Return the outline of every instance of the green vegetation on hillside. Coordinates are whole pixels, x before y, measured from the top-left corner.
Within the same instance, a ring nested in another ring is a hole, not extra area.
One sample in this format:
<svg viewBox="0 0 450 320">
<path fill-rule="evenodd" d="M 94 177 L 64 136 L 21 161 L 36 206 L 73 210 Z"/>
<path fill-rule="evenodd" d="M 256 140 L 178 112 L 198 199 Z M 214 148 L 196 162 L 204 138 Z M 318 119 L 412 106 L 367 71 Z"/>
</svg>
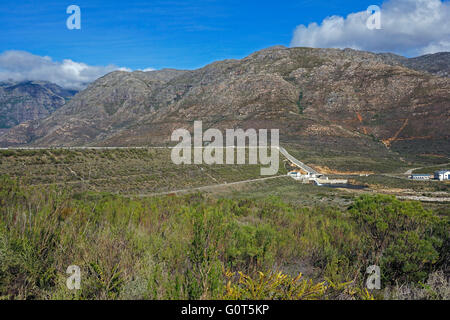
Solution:
<svg viewBox="0 0 450 320">
<path fill-rule="evenodd" d="M 382 175 L 372 175 L 368 176 L 355 176 L 351 178 L 359 183 L 374 186 L 389 188 L 402 188 L 409 189 L 424 193 L 431 192 L 450 192 L 450 184 L 445 182 L 431 181 L 420 181 L 408 179 L 405 176 L 401 177 L 394 177 Z"/>
<path fill-rule="evenodd" d="M 346 210 L 330 207 L 318 207 L 308 208 L 284 202 L 276 197 L 255 200 L 214 199 L 200 193 L 177 198 L 169 196 L 132 199 L 114 195 L 55 188 L 48 190 L 24 187 L 19 183 L 3 176 L 0 186 L 0 297 L 6 299 L 174 299 L 249 298 L 245 284 L 238 280 L 243 276 L 247 284 L 262 282 L 261 277 L 274 286 L 272 291 L 267 286 L 257 298 L 308 298 L 286 292 L 278 281 L 295 282 L 295 291 L 303 286 L 312 292 L 322 292 L 315 298 L 371 298 L 363 289 L 368 265 L 377 264 L 381 267 L 383 288 L 400 283 L 419 287 L 440 270 L 448 270 L 449 236 L 449 220 L 424 209 L 418 202 L 403 202 L 389 196 L 364 196 L 359 198 Z M 66 288 L 66 270 L 69 265 L 79 265 L 82 274 L 81 290 L 71 291 Z M 427 298 L 443 298 L 436 288 L 427 286 Z M 299 272 L 313 281 L 306 284 L 297 277 Z M 373 291 L 374 298 L 380 297 L 381 292 Z M 281 271 L 281 278 L 273 277 Z"/>
<path fill-rule="evenodd" d="M 125 194 L 129 195 L 150 194 L 211 185 L 222 184 L 250 179 L 264 178 L 260 172 L 261 165 L 208 165 L 204 164 L 178 165 L 173 164 L 170 149 L 106 149 L 102 150 L 88 149 L 83 150 L 77 149 L 15 150 L 0 150 L 0 174 L 7 174 L 11 177 L 21 179 L 25 185 L 45 187 L 52 185 L 68 185 L 79 190 L 88 191 L 86 190 Z M 279 174 L 287 173 L 282 162 L 280 162 Z"/>
<path fill-rule="evenodd" d="M 300 92 L 299 97 L 297 104 L 299 112 L 299 114 L 303 114 L 305 107 L 302 103 L 303 97 L 303 92 Z"/>
<path fill-rule="evenodd" d="M 414 174 L 434 174 L 435 171 L 446 170 L 449 168 L 450 168 L 450 164 L 449 163 L 445 164 L 436 166 L 428 167 L 424 167 L 413 171 Z"/>
</svg>

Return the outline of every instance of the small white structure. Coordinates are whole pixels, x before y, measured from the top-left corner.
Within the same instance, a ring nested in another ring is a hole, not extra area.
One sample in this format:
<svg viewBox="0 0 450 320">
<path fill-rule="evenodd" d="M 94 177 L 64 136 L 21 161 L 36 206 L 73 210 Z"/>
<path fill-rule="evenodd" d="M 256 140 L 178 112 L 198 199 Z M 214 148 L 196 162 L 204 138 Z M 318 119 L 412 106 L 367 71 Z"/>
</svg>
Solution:
<svg viewBox="0 0 450 320">
<path fill-rule="evenodd" d="M 306 178 L 307 177 L 306 175 L 302 175 L 300 172 L 294 171 L 290 171 L 289 173 L 288 171 L 288 176 L 289 176 L 297 180 L 301 180 Z"/>
<path fill-rule="evenodd" d="M 410 179 L 415 180 L 429 180 L 433 177 L 429 174 L 412 174 L 410 177 Z"/>
<path fill-rule="evenodd" d="M 302 174 L 301 172 L 295 171 L 291 171 L 286 174 L 296 180 L 298 180 L 304 183 L 308 183 L 313 182 L 317 185 L 330 184 L 334 184 L 334 183 L 338 184 L 347 183 L 347 180 L 339 179 L 338 180 L 334 179 L 329 180 L 329 178 L 319 173 L 310 173 Z"/>
<path fill-rule="evenodd" d="M 450 170 L 439 170 L 441 171 L 436 171 L 434 174 L 434 179 L 441 181 L 445 180 L 449 180 Z"/>
<path fill-rule="evenodd" d="M 315 175 L 307 174 L 302 174 L 301 172 L 295 171 L 290 171 L 287 175 L 296 180 L 302 181 L 302 182 L 306 183 L 311 179 L 315 178 Z"/>
</svg>

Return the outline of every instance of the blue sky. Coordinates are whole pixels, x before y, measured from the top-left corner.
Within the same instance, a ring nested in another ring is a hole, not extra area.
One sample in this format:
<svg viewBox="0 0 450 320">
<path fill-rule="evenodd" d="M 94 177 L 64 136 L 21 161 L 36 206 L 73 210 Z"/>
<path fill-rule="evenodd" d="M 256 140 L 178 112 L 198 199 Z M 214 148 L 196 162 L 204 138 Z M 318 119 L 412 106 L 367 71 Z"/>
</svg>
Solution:
<svg viewBox="0 0 450 320">
<path fill-rule="evenodd" d="M 371 4 L 381 5 L 382 1 L 368 0 L 335 0 L 322 1 L 316 0 L 278 1 L 220 1 L 208 0 L 186 1 L 143 1 L 139 0 L 119 1 L 80 0 L 64 1 L 41 0 L 37 1 L 23 0 L 2 0 L 0 4 L 0 52 L 8 50 L 23 50 L 39 56 L 50 56 L 53 60 L 60 61 L 66 59 L 83 62 L 90 65 L 103 65 L 112 64 L 134 69 L 154 68 L 158 69 L 166 67 L 191 69 L 200 67 L 213 61 L 228 58 L 241 58 L 257 50 L 277 44 L 289 46 L 296 26 L 313 22 L 319 22 L 331 15 L 345 16 L 349 13 L 363 11 Z M 77 4 L 81 9 L 81 30 L 67 30 L 66 25 L 67 14 L 65 9 L 72 4 Z"/>
<path fill-rule="evenodd" d="M 321 48 L 350 48 L 375 52 L 391 52 L 409 57 L 450 50 L 450 0 L 299 0 L 295 1 L 279 0 L 239 1 L 235 0 L 155 1 L 132 0 L 126 1 L 74 0 L 67 1 L 35 0 L 0 0 L 0 81 L 47 80 L 68 88 L 82 89 L 89 83 L 109 72 L 120 69 L 125 71 L 168 68 L 195 69 L 217 60 L 242 58 L 258 50 L 275 45 L 316 47 Z M 81 30 L 68 30 L 65 24 L 70 15 L 65 12 L 70 4 L 81 7 Z M 378 28 L 369 28 L 366 23 L 371 14 L 366 11 L 372 4 L 380 7 L 380 23 Z"/>
</svg>

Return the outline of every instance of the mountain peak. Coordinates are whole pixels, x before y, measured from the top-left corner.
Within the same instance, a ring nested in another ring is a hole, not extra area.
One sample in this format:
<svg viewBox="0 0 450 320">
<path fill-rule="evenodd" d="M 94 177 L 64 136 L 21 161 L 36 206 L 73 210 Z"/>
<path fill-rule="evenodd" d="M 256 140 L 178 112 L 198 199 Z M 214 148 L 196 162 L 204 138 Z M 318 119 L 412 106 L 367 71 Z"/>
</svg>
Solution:
<svg viewBox="0 0 450 320">
<path fill-rule="evenodd" d="M 47 118 L 11 130 L 0 138 L 0 145 L 11 145 L 31 142 L 34 146 L 85 145 L 128 146 L 168 143 L 173 130 L 179 128 L 191 129 L 194 120 L 203 120 L 204 128 L 211 127 L 223 130 L 229 128 L 279 128 L 282 140 L 314 144 L 318 148 L 327 148 L 333 144 L 357 150 L 388 147 L 442 154 L 450 154 L 448 139 L 444 128 L 449 126 L 448 106 L 450 102 L 450 78 L 436 77 L 418 68 L 427 58 L 411 60 L 416 64 L 408 67 L 409 59 L 394 55 L 381 54 L 352 50 L 272 47 L 256 52 L 241 60 L 227 60 L 215 62 L 197 70 L 182 70 L 166 69 L 147 72 L 113 72 L 97 80 L 68 103 Z"/>
<path fill-rule="evenodd" d="M 4 133 L 6 129 L 14 126 L 26 121 L 40 119 L 48 116 L 61 107 L 76 93 L 76 91 L 64 89 L 57 85 L 46 81 L 27 81 L 15 82 L 9 81 L 0 83 L 0 127 L 0 131 Z"/>
</svg>

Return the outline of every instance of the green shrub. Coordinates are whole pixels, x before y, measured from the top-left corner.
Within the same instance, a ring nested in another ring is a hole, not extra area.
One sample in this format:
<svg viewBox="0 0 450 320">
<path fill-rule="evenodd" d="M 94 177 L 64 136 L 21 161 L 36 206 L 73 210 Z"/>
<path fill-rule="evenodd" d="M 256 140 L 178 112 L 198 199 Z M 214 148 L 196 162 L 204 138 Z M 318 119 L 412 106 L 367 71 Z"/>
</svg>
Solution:
<svg viewBox="0 0 450 320">
<path fill-rule="evenodd" d="M 331 207 L 317 207 L 309 208 L 287 203 L 276 197 L 254 200 L 213 199 L 201 194 L 140 198 L 135 199 L 104 193 L 61 190 L 54 188 L 25 188 L 17 181 L 0 176 L 0 298 L 15 299 L 215 299 L 223 297 L 228 279 L 224 269 L 234 274 L 239 271 L 249 276 L 241 278 L 248 284 L 265 283 L 274 290 L 263 289 L 262 298 L 302 298 L 313 297 L 298 294 L 305 284 L 303 278 L 295 280 L 294 276 L 302 271 L 314 280 L 308 282 L 307 289 L 326 280 L 327 294 L 315 298 L 368 298 L 363 289 L 367 265 L 378 264 L 381 268 L 385 283 L 396 280 L 405 283 L 426 279 L 427 275 L 440 269 L 445 270 L 449 260 L 449 223 L 447 218 L 439 218 L 418 203 L 400 201 L 392 197 L 380 196 L 366 196 L 356 199 L 350 210 L 346 211 Z M 67 277 L 66 270 L 69 265 L 78 265 L 82 273 L 81 291 L 69 291 L 65 284 Z M 242 298 L 258 297 L 235 277 L 230 284 Z M 351 286 L 343 291 L 336 285 L 352 281 Z M 286 290 L 288 282 L 299 290 L 294 293 Z M 286 277 L 277 278 L 275 270 L 282 270 Z M 263 277 L 258 276 L 258 270 L 266 270 Z M 237 298 L 231 293 L 226 298 Z M 272 286 L 280 281 L 285 284 Z"/>
<path fill-rule="evenodd" d="M 410 201 L 401 201 L 392 196 L 383 195 L 369 196 L 365 195 L 355 200 L 350 210 L 352 216 L 363 231 L 365 243 L 366 259 L 381 266 L 383 278 L 387 282 L 402 281 L 415 281 L 424 280 L 433 267 L 439 260 L 439 255 L 442 251 L 444 242 L 448 235 L 448 224 L 430 211 L 424 209 L 420 202 Z"/>
</svg>

